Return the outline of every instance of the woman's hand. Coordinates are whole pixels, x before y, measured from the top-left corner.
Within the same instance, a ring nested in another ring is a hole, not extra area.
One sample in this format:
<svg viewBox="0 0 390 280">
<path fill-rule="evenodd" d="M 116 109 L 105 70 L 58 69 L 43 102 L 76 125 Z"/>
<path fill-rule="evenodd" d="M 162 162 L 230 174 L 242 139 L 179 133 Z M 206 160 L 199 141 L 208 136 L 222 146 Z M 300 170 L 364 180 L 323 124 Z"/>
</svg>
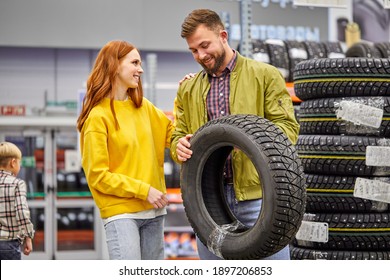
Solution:
<svg viewBox="0 0 390 280">
<path fill-rule="evenodd" d="M 167 204 L 168 206 L 168 200 L 165 194 L 151 186 L 147 197 L 147 201 L 151 204 L 152 204 L 155 209 L 157 209 L 165 207 Z"/>
<path fill-rule="evenodd" d="M 179 82 L 179 85 L 183 84 L 181 83 L 184 82 L 186 80 L 188 80 L 192 78 L 197 74 L 195 73 L 188 73 L 190 74 L 186 74 Z"/>
</svg>

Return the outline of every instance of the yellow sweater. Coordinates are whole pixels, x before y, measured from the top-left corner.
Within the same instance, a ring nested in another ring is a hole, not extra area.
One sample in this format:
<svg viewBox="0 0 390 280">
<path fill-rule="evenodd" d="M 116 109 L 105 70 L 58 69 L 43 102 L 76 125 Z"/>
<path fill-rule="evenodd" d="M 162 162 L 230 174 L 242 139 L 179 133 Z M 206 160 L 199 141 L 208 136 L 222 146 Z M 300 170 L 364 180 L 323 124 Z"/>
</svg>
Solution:
<svg viewBox="0 0 390 280">
<path fill-rule="evenodd" d="M 123 101 L 113 101 L 116 115 L 120 128 L 116 131 L 114 118 L 110 108 L 110 99 L 106 98 L 98 105 L 93 108 L 83 126 L 80 136 L 80 143 L 82 158 L 82 164 L 90 190 L 103 218 L 107 218 L 119 214 L 137 212 L 154 208 L 146 199 L 151 186 L 165 193 L 166 189 L 164 175 L 164 154 L 165 148 L 170 146 L 170 140 L 173 129 L 173 124 L 163 112 L 155 107 L 151 102 L 144 98 L 142 108 L 136 108 L 131 100 Z"/>
</svg>

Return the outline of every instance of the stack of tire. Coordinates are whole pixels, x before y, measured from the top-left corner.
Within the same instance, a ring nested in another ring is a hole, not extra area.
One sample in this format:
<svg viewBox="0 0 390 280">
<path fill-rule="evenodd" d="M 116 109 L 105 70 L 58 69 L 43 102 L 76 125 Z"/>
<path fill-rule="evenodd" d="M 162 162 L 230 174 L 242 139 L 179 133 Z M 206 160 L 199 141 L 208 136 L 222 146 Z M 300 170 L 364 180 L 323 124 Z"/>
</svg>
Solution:
<svg viewBox="0 0 390 280">
<path fill-rule="evenodd" d="M 323 58 L 344 58 L 345 54 L 339 42 L 326 42 L 306 41 L 302 42 L 294 40 L 266 39 L 268 40 L 252 40 L 252 58 L 258 61 L 268 63 L 276 67 L 282 74 L 286 82 L 293 82 L 293 73 L 296 65 L 300 62 L 308 59 Z M 238 46 L 238 51 L 240 51 L 240 46 Z"/>
<path fill-rule="evenodd" d="M 348 49 L 346 52 L 346 57 L 357 57 L 378 58 L 390 58 L 390 42 L 378 42 L 374 43 L 365 41 L 361 41 L 354 44 L 350 47 Z"/>
<path fill-rule="evenodd" d="M 330 259 L 334 260 L 381 259 L 390 259 L 390 115 L 390 58 L 380 58 L 345 57 L 347 58 L 327 58 L 311 59 L 298 63 L 294 71 L 294 88 L 296 96 L 302 100 L 300 108 L 300 133 L 296 147 L 304 169 L 307 188 L 307 196 L 305 216 L 304 220 L 313 225 L 327 225 L 326 238 L 320 241 L 296 235 L 291 244 L 291 259 Z M 317 228 L 313 227 L 311 234 Z M 372 196 L 373 191 L 377 197 Z"/>
</svg>

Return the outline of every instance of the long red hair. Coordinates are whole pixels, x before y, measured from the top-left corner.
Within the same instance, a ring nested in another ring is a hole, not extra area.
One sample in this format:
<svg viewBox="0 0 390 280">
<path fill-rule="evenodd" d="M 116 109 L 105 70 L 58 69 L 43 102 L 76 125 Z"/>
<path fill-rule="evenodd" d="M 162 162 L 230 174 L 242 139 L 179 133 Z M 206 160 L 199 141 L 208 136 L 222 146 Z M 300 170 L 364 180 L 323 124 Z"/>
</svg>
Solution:
<svg viewBox="0 0 390 280">
<path fill-rule="evenodd" d="M 104 98 L 109 97 L 111 110 L 114 117 L 117 129 L 119 128 L 119 124 L 117 120 L 113 104 L 114 96 L 111 92 L 115 91 L 115 83 L 117 75 L 117 72 L 121 59 L 134 49 L 137 49 L 131 44 L 124 41 L 109 41 L 99 52 L 92 70 L 87 81 L 87 91 L 83 101 L 81 112 L 77 121 L 77 128 L 80 132 L 92 108 L 99 104 Z M 133 102 L 137 108 L 142 107 L 143 93 L 141 80 L 140 79 L 137 88 L 130 88 L 126 91 L 128 96 Z"/>
</svg>

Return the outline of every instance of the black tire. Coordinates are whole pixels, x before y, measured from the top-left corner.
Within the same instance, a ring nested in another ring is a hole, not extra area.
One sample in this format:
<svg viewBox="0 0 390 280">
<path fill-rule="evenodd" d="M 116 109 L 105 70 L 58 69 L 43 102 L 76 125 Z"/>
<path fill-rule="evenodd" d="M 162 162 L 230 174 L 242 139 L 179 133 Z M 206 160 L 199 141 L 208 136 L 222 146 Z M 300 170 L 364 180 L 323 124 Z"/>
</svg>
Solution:
<svg viewBox="0 0 390 280">
<path fill-rule="evenodd" d="M 292 82 L 293 80 L 293 73 L 296 65 L 300 62 L 308 59 L 308 55 L 307 51 L 303 42 L 287 40 L 286 39 L 285 43 L 289 60 L 289 76 L 287 82 Z"/>
<path fill-rule="evenodd" d="M 313 260 L 390 260 L 390 251 L 343 251 L 337 250 L 333 251 L 325 250 L 315 250 L 290 246 L 290 254 L 292 260 L 308 260 L 306 259 Z"/>
<path fill-rule="evenodd" d="M 327 51 L 325 47 L 321 42 L 311 41 L 304 41 L 303 44 L 305 45 L 308 55 L 308 59 L 313 59 L 326 58 L 327 56 Z"/>
<path fill-rule="evenodd" d="M 283 40 L 271 39 L 266 39 L 265 43 L 268 49 L 268 53 L 270 58 L 270 64 L 274 66 L 280 71 L 286 82 L 290 81 L 289 80 L 289 70 L 290 72 L 289 63 L 289 59 L 287 49 L 285 44 Z"/>
<path fill-rule="evenodd" d="M 270 63 L 270 59 L 267 46 L 263 40 L 259 40 L 253 39 L 251 41 L 251 46 L 252 46 L 251 50 L 252 58 L 257 61 L 263 62 L 268 64 Z M 237 49 L 238 52 L 241 52 L 241 46 L 242 45 L 238 44 Z"/>
<path fill-rule="evenodd" d="M 374 47 L 378 50 L 381 55 L 382 58 L 390 58 L 390 42 L 377 42 L 379 43 L 374 43 Z"/>
<path fill-rule="evenodd" d="M 326 42 L 321 42 L 321 44 L 323 44 L 326 51 L 326 57 L 329 58 L 344 58 L 345 56 L 345 54 L 340 43 L 341 42 L 332 42 L 328 41 Z"/>
<path fill-rule="evenodd" d="M 303 134 L 317 134 L 340 135 L 370 135 L 384 137 L 390 137 L 390 96 L 384 97 L 377 96 L 379 97 L 360 97 L 330 98 L 314 99 L 301 102 L 299 111 L 300 133 Z M 357 124 L 337 118 L 337 112 L 340 108 L 341 101 L 349 101 L 370 106 L 376 108 L 383 110 L 383 116 L 381 126 L 377 128 Z"/>
<path fill-rule="evenodd" d="M 270 59 L 267 47 L 264 41 L 258 40 L 253 40 L 252 43 L 252 55 L 254 60 L 270 64 Z"/>
<path fill-rule="evenodd" d="M 372 44 L 367 43 L 365 42 L 357 42 L 347 49 L 346 53 L 346 57 L 357 57 L 376 58 L 382 58 L 382 56 L 378 49 Z"/>
<path fill-rule="evenodd" d="M 382 202 L 359 198 L 353 195 L 357 177 L 349 176 L 333 176 L 309 174 L 305 174 L 307 189 L 306 188 L 307 194 L 306 213 L 359 213 L 382 212 L 390 212 L 390 204 Z M 367 179 L 380 181 L 388 183 L 390 182 L 390 177 L 368 177 Z"/>
<path fill-rule="evenodd" d="M 304 168 L 305 173 L 315 174 L 338 175 L 369 176 L 390 176 L 390 167 L 386 166 L 370 166 L 366 165 L 366 150 L 367 146 L 379 146 L 384 145 L 388 146 L 387 141 L 379 137 L 357 136 L 316 135 L 299 135 L 296 146 Z"/>
<path fill-rule="evenodd" d="M 390 251 L 390 213 L 339 213 L 319 214 L 317 213 L 312 215 L 310 221 L 324 223 L 328 223 L 329 227 L 329 235 L 328 242 L 324 243 L 307 241 L 294 239 L 292 244 L 299 247 L 306 248 L 331 250 L 372 251 Z"/>
<path fill-rule="evenodd" d="M 252 115 L 234 115 L 210 121 L 200 128 L 191 139 L 192 157 L 182 165 L 181 182 L 183 202 L 188 219 L 201 242 L 217 255 L 225 259 L 260 259 L 274 254 L 290 243 L 300 226 L 304 212 L 306 199 L 303 170 L 295 148 L 281 130 L 268 120 Z M 224 199 L 223 190 L 223 170 L 226 159 L 234 147 L 239 149 L 251 160 L 258 173 L 262 183 L 263 201 L 259 217 L 253 227 L 245 227 L 234 217 Z"/>
<path fill-rule="evenodd" d="M 322 59 L 312 59 L 300 62 L 296 66 L 294 72 L 294 90 L 297 97 L 302 101 L 319 98 L 342 97 L 369 96 L 390 96 L 390 59 L 380 58 L 375 59 L 363 58 L 353 58 L 349 58 L 331 59 L 330 58 Z"/>
</svg>

